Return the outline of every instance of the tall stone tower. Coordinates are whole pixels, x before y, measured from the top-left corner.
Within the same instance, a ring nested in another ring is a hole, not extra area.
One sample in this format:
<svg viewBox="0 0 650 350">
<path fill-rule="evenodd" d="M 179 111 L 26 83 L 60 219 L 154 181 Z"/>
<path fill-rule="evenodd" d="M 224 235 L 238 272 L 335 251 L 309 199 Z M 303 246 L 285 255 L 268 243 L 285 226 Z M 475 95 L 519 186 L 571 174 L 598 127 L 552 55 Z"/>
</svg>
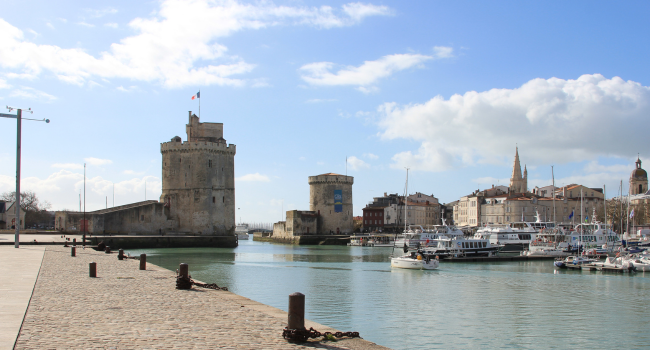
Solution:
<svg viewBox="0 0 650 350">
<path fill-rule="evenodd" d="M 510 181 L 510 193 L 527 193 L 527 171 L 526 166 L 524 170 L 523 177 L 522 176 L 519 157 L 518 152 L 518 146 L 516 149 L 515 159 L 514 162 L 512 175 Z"/>
<path fill-rule="evenodd" d="M 162 172 L 162 193 L 160 199 L 164 204 L 164 210 L 169 211 L 169 216 L 172 221 L 170 229 L 180 232 L 200 233 L 206 235 L 233 235 L 235 227 L 234 157 L 236 152 L 236 146 L 232 144 L 228 145 L 223 137 L 223 123 L 200 123 L 199 118 L 189 111 L 189 122 L 186 126 L 187 142 L 182 142 L 180 137 L 176 136 L 169 142 L 161 143 L 161 149 L 163 165 Z"/>
<path fill-rule="evenodd" d="M 348 234 L 353 232 L 353 218 L 352 187 L 354 180 L 353 176 L 348 176 L 331 173 L 314 176 L 310 176 L 308 180 L 310 187 L 310 210 L 320 214 L 318 226 L 320 234 Z"/>
<path fill-rule="evenodd" d="M 641 168 L 641 161 L 639 157 L 635 163 L 636 167 L 632 172 L 630 176 L 629 185 L 629 194 L 631 195 L 642 194 L 648 191 L 648 183 L 647 172 Z"/>
</svg>

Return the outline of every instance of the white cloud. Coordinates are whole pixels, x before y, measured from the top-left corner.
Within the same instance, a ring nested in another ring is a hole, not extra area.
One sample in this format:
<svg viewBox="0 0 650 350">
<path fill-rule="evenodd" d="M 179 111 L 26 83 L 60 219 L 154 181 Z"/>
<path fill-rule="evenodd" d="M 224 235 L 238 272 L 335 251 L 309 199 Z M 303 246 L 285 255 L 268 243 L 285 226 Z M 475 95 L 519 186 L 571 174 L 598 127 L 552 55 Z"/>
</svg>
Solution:
<svg viewBox="0 0 650 350">
<path fill-rule="evenodd" d="M 112 160 L 95 158 L 93 157 L 87 157 L 89 158 L 84 158 L 85 161 L 91 165 L 98 166 L 110 164 L 112 164 Z"/>
<path fill-rule="evenodd" d="M 115 14 L 119 11 L 117 9 L 108 7 L 110 8 L 98 9 L 86 9 L 85 11 L 93 18 L 100 18 L 106 15 L 110 15 Z"/>
<path fill-rule="evenodd" d="M 433 49 L 435 57 L 440 58 L 449 58 L 454 57 L 453 52 L 453 48 L 449 47 L 439 46 L 435 46 Z"/>
<path fill-rule="evenodd" d="M 316 7 L 298 7 L 278 6 L 270 2 L 247 4 L 231 0 L 218 1 L 196 0 L 165 0 L 160 3 L 160 8 L 147 18 L 134 18 L 128 25 L 135 35 L 121 39 L 96 57 L 78 48 L 63 48 L 52 45 L 38 45 L 25 39 L 22 31 L 0 18 L 0 67 L 38 76 L 44 71 L 50 72 L 66 82 L 76 83 L 93 78 L 124 78 L 140 81 L 157 82 L 168 88 L 203 85 L 244 86 L 247 81 L 234 77 L 251 72 L 255 66 L 234 55 L 227 55 L 228 48 L 214 41 L 242 30 L 255 30 L 277 25 L 309 25 L 321 28 L 328 28 L 355 25 L 368 16 L 389 15 L 390 11 L 387 7 L 356 3 L 345 5 L 339 10 L 328 6 Z M 253 85 L 258 86 L 263 83 L 253 81 Z M 80 25 L 93 25 L 81 21 Z"/>
<path fill-rule="evenodd" d="M 144 172 L 138 172 L 131 170 L 125 170 L 124 169 L 123 174 L 132 175 L 144 175 Z"/>
<path fill-rule="evenodd" d="M 49 102 L 57 99 L 57 97 L 41 91 L 34 89 L 34 88 L 22 86 L 21 88 L 12 91 L 9 96 L 12 97 L 20 97 L 20 98 L 40 100 L 45 102 Z"/>
<path fill-rule="evenodd" d="M 334 102 L 338 100 L 336 99 L 310 99 L 304 102 L 307 103 L 319 103 L 330 102 Z"/>
<path fill-rule="evenodd" d="M 378 80 L 387 77 L 396 72 L 407 69 L 420 64 L 425 61 L 434 57 L 418 54 L 396 54 L 385 56 L 375 61 L 366 61 L 358 67 L 348 66 L 339 70 L 335 74 L 331 72 L 335 65 L 330 62 L 317 62 L 304 65 L 299 69 L 303 74 L 301 77 L 304 81 L 312 85 L 321 86 L 356 85 L 359 90 L 365 93 L 377 92 L 378 88 L 372 85 L 378 82 Z"/>
<path fill-rule="evenodd" d="M 99 176 L 88 176 L 86 180 L 86 210 L 91 211 L 105 208 L 107 199 L 110 207 L 113 202 L 113 184 L 115 189 L 115 205 L 122 205 L 145 200 L 145 182 L 146 184 L 146 199 L 151 200 L 157 200 L 161 194 L 162 182 L 158 177 L 148 176 L 114 183 Z M 53 205 L 52 210 L 68 209 L 73 210 L 79 210 L 79 193 L 83 195 L 84 181 L 83 173 L 76 173 L 65 170 L 60 170 L 43 179 L 35 177 L 23 178 L 21 182 L 21 190 L 34 191 L 41 200 L 46 200 Z M 0 175 L 0 193 L 12 190 L 15 185 L 15 178 L 7 176 Z"/>
<path fill-rule="evenodd" d="M 256 173 L 254 174 L 250 174 L 244 175 L 235 179 L 236 181 L 249 182 L 270 182 L 270 180 L 268 176 L 259 174 L 260 173 Z"/>
<path fill-rule="evenodd" d="M 51 29 L 55 29 L 55 28 L 50 22 L 46 22 L 46 26 L 50 28 Z"/>
<path fill-rule="evenodd" d="M 347 160 L 348 166 L 353 170 L 359 170 L 365 168 L 369 168 L 370 166 L 369 164 L 362 160 L 354 156 L 351 156 L 347 158 Z"/>
<path fill-rule="evenodd" d="M 120 26 L 116 23 L 105 23 L 104 26 L 116 29 L 117 28 Z"/>
<path fill-rule="evenodd" d="M 416 153 L 405 151 L 395 155 L 391 166 L 400 169 L 405 166 L 421 170 L 440 171 L 459 166 L 480 163 L 510 163 L 515 144 L 519 145 L 520 153 L 525 154 L 529 164 L 547 164 L 589 160 L 599 156 L 627 157 L 639 151 L 647 152 L 646 132 L 650 127 L 650 88 L 632 81 L 625 81 L 618 77 L 607 79 L 600 74 L 582 76 L 575 80 L 565 80 L 556 78 L 532 80 L 515 89 L 494 89 L 483 92 L 470 91 L 462 95 L 454 95 L 448 99 L 438 96 L 424 103 L 399 106 L 395 103 L 385 103 L 377 108 L 382 117 L 379 124 L 382 131 L 379 135 L 384 139 L 408 139 L 420 142 L 420 146 Z"/>
<path fill-rule="evenodd" d="M 0 89 L 6 89 L 11 88 L 11 84 L 10 86 L 6 81 L 7 80 L 1 79 L 0 80 Z"/>
<path fill-rule="evenodd" d="M 120 86 L 115 89 L 122 92 L 130 93 L 129 92 L 139 91 L 139 89 L 137 86 L 133 86 L 127 87 Z"/>
<path fill-rule="evenodd" d="M 80 21 L 82 22 L 78 22 L 77 24 L 85 27 L 92 28 L 96 26 L 94 25 L 86 22 Z"/>
<path fill-rule="evenodd" d="M 380 157 L 376 155 L 371 153 L 364 153 L 363 156 L 370 159 L 377 159 Z"/>
<path fill-rule="evenodd" d="M 69 163 L 56 163 L 51 165 L 51 167 L 55 168 L 68 169 L 83 169 L 83 164 Z"/>
</svg>

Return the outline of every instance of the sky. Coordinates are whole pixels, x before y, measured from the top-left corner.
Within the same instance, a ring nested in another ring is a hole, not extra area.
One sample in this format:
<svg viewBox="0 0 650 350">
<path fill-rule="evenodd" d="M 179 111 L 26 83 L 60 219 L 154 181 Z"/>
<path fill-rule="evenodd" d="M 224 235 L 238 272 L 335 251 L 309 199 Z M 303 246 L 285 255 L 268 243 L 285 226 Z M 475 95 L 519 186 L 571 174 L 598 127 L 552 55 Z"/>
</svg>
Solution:
<svg viewBox="0 0 650 350">
<path fill-rule="evenodd" d="M 638 156 L 650 168 L 650 152 L 647 134 L 650 124 L 650 23 L 650 2 L 560 1 L 531 2 L 513 1 L 210 1 L 206 0 L 116 1 L 0 1 L 0 105 L 33 110 L 27 117 L 52 122 L 23 121 L 21 189 L 33 191 L 54 210 L 78 210 L 86 173 L 86 211 L 159 198 L 162 184 L 160 144 L 178 135 L 184 140 L 188 111 L 199 114 L 199 101 L 190 98 L 200 91 L 200 121 L 224 123 L 224 139 L 238 147 L 235 162 L 237 222 L 278 222 L 286 210 L 309 210 L 309 176 L 332 172 L 354 176 L 353 197 L 354 215 L 361 215 L 363 206 L 385 193 L 403 193 L 409 167 L 409 193 L 432 194 L 445 204 L 479 189 L 509 183 L 516 146 L 529 175 L 528 188 L 552 184 L 552 166 L 556 186 L 578 183 L 590 187 L 605 187 L 609 198 L 628 191 L 628 178 Z M 0 193 L 15 190 L 16 120 L 0 117 Z"/>
</svg>

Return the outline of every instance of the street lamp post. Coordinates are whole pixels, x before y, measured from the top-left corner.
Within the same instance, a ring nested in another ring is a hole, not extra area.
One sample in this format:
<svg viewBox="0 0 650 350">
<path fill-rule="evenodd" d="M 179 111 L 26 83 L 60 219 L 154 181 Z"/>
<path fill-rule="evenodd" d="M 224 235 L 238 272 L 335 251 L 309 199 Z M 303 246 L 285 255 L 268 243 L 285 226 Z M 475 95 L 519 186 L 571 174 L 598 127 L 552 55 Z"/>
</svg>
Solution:
<svg viewBox="0 0 650 350">
<path fill-rule="evenodd" d="M 21 159 L 21 129 L 22 119 L 29 120 L 39 121 L 43 121 L 49 124 L 50 120 L 48 119 L 42 119 L 42 120 L 26 118 L 22 118 L 22 109 L 17 109 L 17 115 L 8 114 L 0 113 L 0 117 L 17 119 L 17 145 L 16 168 L 16 186 L 15 213 L 16 217 L 15 234 L 15 248 L 19 248 L 20 217 L 20 181 Z M 11 112 L 14 108 L 7 106 L 6 108 Z M 26 112 L 33 113 L 30 107 Z"/>
</svg>

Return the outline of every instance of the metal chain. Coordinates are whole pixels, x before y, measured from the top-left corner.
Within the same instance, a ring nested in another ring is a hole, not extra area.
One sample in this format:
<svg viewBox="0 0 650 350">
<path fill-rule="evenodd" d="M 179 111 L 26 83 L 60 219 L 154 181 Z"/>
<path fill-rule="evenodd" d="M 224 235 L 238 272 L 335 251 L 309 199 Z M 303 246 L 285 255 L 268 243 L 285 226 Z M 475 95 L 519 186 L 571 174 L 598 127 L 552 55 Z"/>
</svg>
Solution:
<svg viewBox="0 0 650 350">
<path fill-rule="evenodd" d="M 290 340 L 302 342 L 306 341 L 310 338 L 317 338 L 322 336 L 324 337 L 333 336 L 337 338 L 348 337 L 353 338 L 360 337 L 359 332 L 326 332 L 322 333 L 316 330 L 311 327 L 309 330 L 305 329 L 289 329 L 285 327 L 283 331 L 283 338 Z"/>
<path fill-rule="evenodd" d="M 195 281 L 191 279 L 191 276 L 185 276 L 177 275 L 176 285 L 176 289 L 190 289 L 193 285 L 204 288 L 218 290 L 228 291 L 228 287 L 220 287 L 214 283 L 210 284 L 200 283 Z"/>
</svg>

